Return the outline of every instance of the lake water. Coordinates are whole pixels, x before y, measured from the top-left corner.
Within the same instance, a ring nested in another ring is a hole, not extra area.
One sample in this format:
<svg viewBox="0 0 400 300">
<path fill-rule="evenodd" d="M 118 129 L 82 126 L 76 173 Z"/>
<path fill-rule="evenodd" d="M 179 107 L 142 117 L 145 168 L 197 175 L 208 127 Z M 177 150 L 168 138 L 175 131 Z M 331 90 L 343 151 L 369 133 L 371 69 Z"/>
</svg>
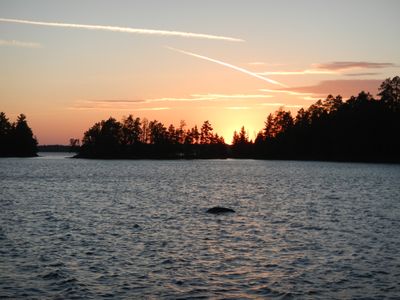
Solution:
<svg viewBox="0 0 400 300">
<path fill-rule="evenodd" d="M 41 154 L 45 157 L 24 159 L 18 158 L 0 159 L 0 298 L 35 298 L 39 299 L 158 298 L 168 299 L 191 298 L 257 299 L 262 298 L 297 299 L 338 299 L 377 298 L 400 299 L 400 165 L 281 161 L 232 160 L 157 161 L 147 160 L 89 160 L 64 158 L 63 154 Z M 207 208 L 218 205 L 236 209 L 235 214 L 211 215 L 206 213 Z"/>
</svg>

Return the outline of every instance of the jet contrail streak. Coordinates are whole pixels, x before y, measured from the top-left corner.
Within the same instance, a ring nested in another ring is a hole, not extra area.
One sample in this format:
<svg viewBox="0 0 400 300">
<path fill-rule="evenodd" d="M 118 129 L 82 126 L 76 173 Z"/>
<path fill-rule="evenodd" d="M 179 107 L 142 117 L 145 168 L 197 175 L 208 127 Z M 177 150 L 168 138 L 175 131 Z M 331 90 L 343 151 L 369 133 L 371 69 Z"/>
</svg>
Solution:
<svg viewBox="0 0 400 300">
<path fill-rule="evenodd" d="M 284 87 L 288 87 L 287 86 L 279 82 L 262 76 L 250 71 L 240 67 L 214 59 L 204 56 L 190 52 L 175 48 L 166 46 L 166 48 L 180 53 L 199 58 L 205 60 L 210 61 L 223 66 L 230 68 L 249 75 L 267 82 Z"/>
<path fill-rule="evenodd" d="M 141 28 L 121 27 L 114 26 L 96 25 L 75 24 L 69 23 L 47 22 L 35 21 L 16 19 L 0 18 L 0 22 L 16 23 L 34 25 L 55 27 L 72 28 L 107 31 L 128 33 L 137 34 L 157 35 L 166 36 L 174 36 L 190 38 L 197 38 L 217 40 L 221 40 L 237 42 L 243 42 L 244 40 L 237 38 L 207 34 L 195 33 L 189 32 L 173 31 L 165 30 L 145 29 Z"/>
</svg>

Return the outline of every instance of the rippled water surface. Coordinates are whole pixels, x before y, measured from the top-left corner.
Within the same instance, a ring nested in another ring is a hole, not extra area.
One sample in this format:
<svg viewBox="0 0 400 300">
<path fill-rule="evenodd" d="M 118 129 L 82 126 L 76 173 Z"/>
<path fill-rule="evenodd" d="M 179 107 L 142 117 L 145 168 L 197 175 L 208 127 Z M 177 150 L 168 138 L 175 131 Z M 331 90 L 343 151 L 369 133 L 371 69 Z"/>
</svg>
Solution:
<svg viewBox="0 0 400 300">
<path fill-rule="evenodd" d="M 152 161 L 148 160 L 129 161 L 79 160 L 47 154 L 43 157 L 28 159 L 9 158 L 0 160 L 0 298 L 36 298 L 40 299 L 91 298 L 231 298 L 330 299 L 379 298 L 400 299 L 400 165 L 238 160 Z M 218 216 L 207 214 L 206 209 L 216 205 L 233 208 L 237 213 Z"/>
</svg>

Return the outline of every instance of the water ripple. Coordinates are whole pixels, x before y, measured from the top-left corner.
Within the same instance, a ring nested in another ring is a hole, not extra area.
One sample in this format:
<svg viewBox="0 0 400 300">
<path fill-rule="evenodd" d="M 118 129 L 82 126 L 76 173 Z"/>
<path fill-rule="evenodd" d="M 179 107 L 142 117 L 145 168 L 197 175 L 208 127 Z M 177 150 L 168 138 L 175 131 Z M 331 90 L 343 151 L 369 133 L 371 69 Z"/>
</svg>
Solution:
<svg viewBox="0 0 400 300">
<path fill-rule="evenodd" d="M 256 299 L 263 298 L 286 299 L 362 299 L 396 298 L 400 293 L 400 260 L 397 252 L 400 247 L 400 193 L 398 186 L 400 167 L 388 165 L 236 160 L 182 161 L 111 161 L 49 158 L 45 159 L 0 159 L 0 298 L 65 299 L 131 298 L 200 299 Z M 226 215 L 211 215 L 204 212 L 215 205 L 233 207 L 237 213 Z"/>
</svg>

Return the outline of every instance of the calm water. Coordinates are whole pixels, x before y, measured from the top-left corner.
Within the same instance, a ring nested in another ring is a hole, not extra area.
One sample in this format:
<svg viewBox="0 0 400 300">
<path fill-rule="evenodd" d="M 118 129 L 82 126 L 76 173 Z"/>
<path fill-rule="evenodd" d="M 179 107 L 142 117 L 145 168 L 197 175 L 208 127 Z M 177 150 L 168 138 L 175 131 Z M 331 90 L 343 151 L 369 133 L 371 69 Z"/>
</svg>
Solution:
<svg viewBox="0 0 400 300">
<path fill-rule="evenodd" d="M 241 299 L 254 298 L 309 299 L 400 298 L 400 165 L 394 165 L 242 160 L 166 161 L 114 161 L 66 159 L 62 156 L 48 154 L 44 157 L 29 159 L 0 159 L 0 297 L 49 299 L 62 298 L 220 298 Z M 216 216 L 204 212 L 216 204 L 236 209 L 236 214 Z"/>
</svg>

